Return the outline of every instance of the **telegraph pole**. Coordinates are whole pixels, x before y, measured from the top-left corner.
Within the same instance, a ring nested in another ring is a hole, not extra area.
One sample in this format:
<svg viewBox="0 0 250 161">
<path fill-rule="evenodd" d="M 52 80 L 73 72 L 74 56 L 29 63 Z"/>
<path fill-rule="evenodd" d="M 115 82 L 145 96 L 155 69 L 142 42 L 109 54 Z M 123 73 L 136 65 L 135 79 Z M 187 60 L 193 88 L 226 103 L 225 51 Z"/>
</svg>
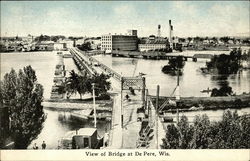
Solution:
<svg viewBox="0 0 250 161">
<path fill-rule="evenodd" d="M 121 133 L 122 137 L 121 135 L 122 143 L 121 142 L 122 145 L 121 146 L 123 147 L 123 112 L 124 114 L 123 109 L 123 93 L 122 95 L 123 91 L 123 85 L 124 81 L 122 76 L 121 78 L 121 129 L 122 135 Z"/>
<path fill-rule="evenodd" d="M 181 69 L 178 68 L 177 76 L 177 80 L 176 95 L 176 101 L 177 115 L 177 125 L 179 122 L 179 106 L 180 96 L 179 81 L 179 70 Z"/>
<path fill-rule="evenodd" d="M 160 87 L 161 86 L 157 85 L 157 89 L 156 102 L 156 110 L 155 114 L 156 128 L 156 149 L 158 149 L 158 113 L 159 99 L 159 93 Z"/>
<path fill-rule="evenodd" d="M 93 102 L 94 116 L 94 126 L 96 129 L 96 124 L 97 122 L 96 117 L 96 113 L 95 100 L 95 83 L 92 83 L 93 95 Z"/>
</svg>

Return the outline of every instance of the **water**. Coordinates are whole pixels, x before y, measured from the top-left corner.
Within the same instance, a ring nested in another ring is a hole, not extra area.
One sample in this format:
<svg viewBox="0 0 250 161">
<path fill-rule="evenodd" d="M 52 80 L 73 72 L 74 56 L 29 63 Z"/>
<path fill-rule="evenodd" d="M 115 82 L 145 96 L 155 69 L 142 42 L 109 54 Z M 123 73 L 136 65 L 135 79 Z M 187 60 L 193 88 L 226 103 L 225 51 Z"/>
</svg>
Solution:
<svg viewBox="0 0 250 161">
<path fill-rule="evenodd" d="M 170 76 L 161 72 L 162 67 L 167 64 L 168 60 L 151 60 L 127 58 L 112 57 L 108 55 L 94 56 L 103 63 L 125 76 L 135 76 L 139 74 L 139 72 L 145 73 L 147 87 L 149 90 L 149 94 L 156 95 L 156 86 L 160 84 L 160 95 L 169 96 L 173 91 L 176 85 L 177 80 L 176 76 Z M 196 70 L 200 67 L 204 67 L 206 60 L 198 59 L 198 62 L 193 62 L 189 60 L 186 63 L 183 74 L 180 78 L 180 91 L 182 96 L 210 96 L 207 94 L 199 91 L 209 88 L 219 88 L 222 83 L 228 82 L 234 91 L 238 94 L 245 92 L 250 92 L 250 70 L 244 70 L 241 72 L 229 76 L 213 75 L 205 75 Z M 4 74 L 9 72 L 13 67 L 16 71 L 25 66 L 30 65 L 35 69 L 38 81 L 44 88 L 44 97 L 45 99 L 50 97 L 51 88 L 53 84 L 53 79 L 55 67 L 57 60 L 57 56 L 55 52 L 30 52 L 28 53 L 1 53 L 1 79 L 3 78 Z M 36 142 L 40 147 L 44 139 L 49 149 L 57 149 L 58 141 L 67 131 L 85 127 L 93 127 L 93 122 L 88 122 L 72 120 L 69 113 L 65 112 L 52 111 L 46 109 L 43 111 L 47 114 L 47 118 L 44 124 L 44 128 L 38 136 L 31 144 L 29 148 Z M 219 120 L 224 110 L 216 110 L 214 111 L 199 111 L 184 113 L 183 114 L 188 115 L 189 118 L 193 118 L 194 115 L 206 113 L 210 118 L 212 120 Z M 97 127 L 99 130 L 99 135 L 102 135 L 109 127 L 109 123 L 105 122 L 98 122 Z M 76 71 L 77 69 L 71 58 L 64 59 L 67 72 L 73 69 Z M 245 108 L 237 111 L 240 114 L 244 113 L 249 113 L 250 108 Z"/>
<path fill-rule="evenodd" d="M 1 78 L 2 80 L 6 72 L 10 72 L 11 68 L 15 69 L 17 71 L 25 66 L 30 65 L 36 71 L 37 79 L 38 83 L 42 84 L 44 88 L 44 99 L 49 99 L 50 97 L 51 88 L 53 84 L 53 79 L 54 75 L 55 67 L 58 61 L 58 57 L 56 52 L 30 52 L 28 53 L 1 53 Z M 70 112 L 64 112 L 52 111 L 44 108 L 44 112 L 46 113 L 47 117 L 43 125 L 43 129 L 36 139 L 32 142 L 28 148 L 32 148 L 33 144 L 36 142 L 40 149 L 43 141 L 45 141 L 48 149 L 56 149 L 58 146 L 58 140 L 62 138 L 67 131 L 74 130 L 85 127 L 94 127 L 94 122 L 88 122 L 80 120 L 73 120 L 70 116 Z M 109 130 L 109 122 L 101 121 L 97 121 L 98 135 L 102 137 L 108 128 Z M 71 58 L 65 58 L 64 61 L 67 76 L 72 69 L 73 70 L 77 71 L 77 68 Z"/>
<path fill-rule="evenodd" d="M 176 86 L 177 82 L 177 77 L 165 74 L 161 71 L 162 67 L 168 63 L 168 60 L 151 60 L 130 58 L 112 57 L 109 55 L 100 55 L 94 57 L 105 64 L 124 76 L 137 76 L 140 72 L 145 73 L 146 81 L 146 85 L 149 90 L 149 94 L 156 95 L 156 89 L 157 85 L 160 85 L 160 95 L 165 96 L 170 96 Z M 180 78 L 180 90 L 181 96 L 209 96 L 209 93 L 201 93 L 201 91 L 208 88 L 219 88 L 222 83 L 228 82 L 231 87 L 236 94 L 241 94 L 244 92 L 250 92 L 250 70 L 244 70 L 238 73 L 227 76 L 212 74 L 203 74 L 197 70 L 201 67 L 205 67 L 206 59 L 198 59 L 198 62 L 193 62 L 190 60 L 187 61 L 184 68 L 183 74 Z"/>
</svg>

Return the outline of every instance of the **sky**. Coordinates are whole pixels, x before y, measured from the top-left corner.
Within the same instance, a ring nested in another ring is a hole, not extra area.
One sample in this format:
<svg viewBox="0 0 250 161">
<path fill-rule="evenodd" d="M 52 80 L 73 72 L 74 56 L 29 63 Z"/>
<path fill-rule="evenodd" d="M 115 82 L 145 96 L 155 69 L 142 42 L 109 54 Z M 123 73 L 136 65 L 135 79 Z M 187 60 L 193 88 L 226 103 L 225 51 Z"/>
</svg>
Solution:
<svg viewBox="0 0 250 161">
<path fill-rule="evenodd" d="M 186 37 L 191 36 L 250 36 L 249 11 L 250 1 L 132 1 L 57 1 L 1 1 L 1 36 L 26 36 L 29 34 L 36 36 L 43 34 L 50 35 L 81 36 L 99 36 L 110 33 L 115 34 L 126 33 L 128 29 L 134 29 L 138 30 L 138 36 L 148 36 L 152 34 L 156 35 L 158 23 L 161 25 L 161 35 L 165 37 L 169 36 L 169 31 L 168 22 L 171 18 L 174 31 L 174 36 Z"/>
</svg>

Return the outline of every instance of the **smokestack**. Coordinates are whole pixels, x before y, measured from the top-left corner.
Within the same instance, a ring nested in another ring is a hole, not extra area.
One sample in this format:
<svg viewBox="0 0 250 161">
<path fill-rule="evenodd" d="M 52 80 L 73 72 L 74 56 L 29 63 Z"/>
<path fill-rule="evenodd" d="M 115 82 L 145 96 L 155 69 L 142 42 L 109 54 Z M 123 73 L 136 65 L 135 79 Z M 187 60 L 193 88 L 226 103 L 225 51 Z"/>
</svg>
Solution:
<svg viewBox="0 0 250 161">
<path fill-rule="evenodd" d="M 171 24 L 171 20 L 169 20 L 169 38 L 170 48 L 173 48 L 172 38 L 172 34 L 173 26 Z"/>
<path fill-rule="evenodd" d="M 161 25 L 159 23 L 158 28 L 158 37 L 161 37 Z"/>
</svg>

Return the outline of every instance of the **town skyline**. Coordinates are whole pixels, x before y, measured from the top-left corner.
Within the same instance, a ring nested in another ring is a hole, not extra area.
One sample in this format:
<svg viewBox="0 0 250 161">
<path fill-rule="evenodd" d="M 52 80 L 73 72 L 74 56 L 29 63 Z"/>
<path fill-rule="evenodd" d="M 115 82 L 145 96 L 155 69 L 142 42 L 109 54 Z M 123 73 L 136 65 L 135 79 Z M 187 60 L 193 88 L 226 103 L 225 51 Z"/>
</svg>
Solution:
<svg viewBox="0 0 250 161">
<path fill-rule="evenodd" d="M 1 37 L 7 36 L 27 36 L 28 34 L 35 35 L 54 35 L 77 36 L 91 36 L 95 37 L 110 33 L 115 34 L 126 33 L 127 29 L 134 29 L 138 30 L 138 36 L 142 37 L 157 34 L 157 26 L 161 24 L 161 34 L 164 38 L 169 36 L 168 20 L 171 19 L 174 27 L 174 36 L 185 37 L 206 36 L 210 37 L 215 36 L 249 36 L 249 1 L 228 2 L 224 1 L 216 2 L 212 1 L 208 2 L 179 1 L 155 2 L 124 2 L 106 1 L 98 2 L 60 1 L 46 2 L 42 1 L 38 2 L 27 1 L 17 2 L 13 2 L 1 1 Z"/>
</svg>

